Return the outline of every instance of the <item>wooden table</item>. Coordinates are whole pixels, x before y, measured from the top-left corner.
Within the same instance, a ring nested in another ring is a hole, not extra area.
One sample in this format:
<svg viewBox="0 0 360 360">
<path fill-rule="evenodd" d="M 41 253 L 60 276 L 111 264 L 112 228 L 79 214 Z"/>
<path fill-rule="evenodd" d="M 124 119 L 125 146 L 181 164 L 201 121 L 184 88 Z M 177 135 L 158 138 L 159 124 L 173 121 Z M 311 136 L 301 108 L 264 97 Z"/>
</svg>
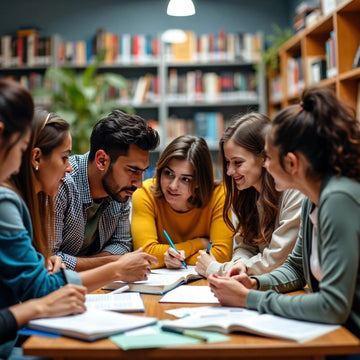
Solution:
<svg viewBox="0 0 360 360">
<path fill-rule="evenodd" d="M 107 339 L 97 341 L 93 343 L 84 342 L 64 337 L 50 338 L 35 336 L 30 337 L 23 345 L 24 354 L 48 357 L 58 360 L 89 359 L 103 359 L 160 360 L 165 359 L 178 360 L 204 359 L 208 360 L 217 359 L 265 359 L 270 360 L 281 359 L 308 360 L 312 359 L 317 360 L 325 359 L 325 355 L 346 354 L 360 352 L 360 340 L 344 328 L 341 328 L 311 341 L 301 344 L 295 342 L 279 340 L 243 334 L 232 334 L 229 342 L 213 343 L 150 349 L 122 351 L 117 345 Z M 174 317 L 166 313 L 165 310 L 186 306 L 202 306 L 207 304 L 175 304 L 157 303 L 161 296 L 142 294 L 146 310 L 144 315 L 156 317 L 160 319 L 173 319 Z M 195 281 L 195 285 L 203 285 L 207 284 L 206 280 Z"/>
</svg>

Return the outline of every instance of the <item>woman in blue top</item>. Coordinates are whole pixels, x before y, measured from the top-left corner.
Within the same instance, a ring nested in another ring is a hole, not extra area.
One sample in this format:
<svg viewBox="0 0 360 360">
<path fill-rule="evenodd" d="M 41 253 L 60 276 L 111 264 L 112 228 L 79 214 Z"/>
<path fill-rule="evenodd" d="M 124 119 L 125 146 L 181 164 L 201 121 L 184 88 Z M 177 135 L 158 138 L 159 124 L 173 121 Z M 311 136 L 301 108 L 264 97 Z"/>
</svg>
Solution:
<svg viewBox="0 0 360 360">
<path fill-rule="evenodd" d="M 240 306 L 296 319 L 335 324 L 342 324 L 360 338 L 360 125 L 352 112 L 339 101 L 330 89 L 316 87 L 303 91 L 301 105 L 293 105 L 278 113 L 269 127 L 266 138 L 266 150 L 267 154 L 266 167 L 275 180 L 277 190 L 292 188 L 298 189 L 306 195 L 302 209 L 299 237 L 292 253 L 284 264 L 270 273 L 249 278 L 245 273 L 234 278 L 219 278 L 211 275 L 208 280 L 213 291 L 223 305 Z M 312 294 L 293 296 L 285 296 L 279 293 L 303 288 L 307 283 Z"/>
<path fill-rule="evenodd" d="M 57 116 L 44 111 L 36 111 L 33 121 L 33 103 L 30 95 L 18 85 L 8 85 L 9 89 L 18 86 L 18 92 L 10 96 L 6 92 L 8 87 L 0 88 L 0 125 L 3 130 L 1 134 L 2 147 L 1 169 L 7 173 L 3 180 L 18 172 L 23 152 L 24 154 L 23 165 L 19 174 L 0 189 L 0 309 L 34 298 L 44 296 L 68 283 L 83 284 L 91 291 L 108 282 L 121 279 L 131 281 L 144 279 L 149 271 L 151 264 L 157 261 L 153 257 L 140 251 L 124 255 L 118 260 L 95 269 L 78 273 L 68 270 L 55 272 L 53 267 L 49 273 L 44 258 L 49 259 L 51 254 L 51 242 L 53 231 L 51 197 L 55 195 L 65 173 L 72 170 L 68 158 L 71 148 L 71 139 L 68 123 Z M 6 357 L 12 344 L 4 344 L 0 349 L 0 357 Z"/>
<path fill-rule="evenodd" d="M 22 154 L 28 146 L 30 134 L 30 126 L 33 115 L 33 103 L 30 94 L 17 83 L 9 80 L 0 80 L 0 184 L 8 179 L 12 174 L 17 172 L 21 163 Z M 85 311 L 84 303 L 86 288 L 82 286 L 70 285 L 66 286 L 42 298 L 30 300 L 4 308 L 3 303 L 0 309 L 0 357 L 3 358 L 7 356 L 11 350 L 18 328 L 22 326 L 28 321 L 35 318 L 58 316 Z M 6 238 L 1 223 L 0 236 L 1 247 L 12 246 Z M 0 215 L 1 219 L 8 212 L 8 208 L 2 208 Z M 2 274 L 4 264 L 1 257 L 0 267 Z M 2 303 L 6 294 L 2 292 L 1 298 Z"/>
</svg>

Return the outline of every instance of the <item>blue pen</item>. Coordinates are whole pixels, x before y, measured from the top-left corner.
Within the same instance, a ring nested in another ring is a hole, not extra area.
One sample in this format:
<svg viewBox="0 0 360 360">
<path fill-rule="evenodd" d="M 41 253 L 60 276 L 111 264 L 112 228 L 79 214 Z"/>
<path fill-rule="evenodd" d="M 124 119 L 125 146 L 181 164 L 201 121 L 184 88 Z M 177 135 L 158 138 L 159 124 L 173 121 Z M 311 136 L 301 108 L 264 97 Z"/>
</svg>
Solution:
<svg viewBox="0 0 360 360">
<path fill-rule="evenodd" d="M 164 234 L 166 237 L 171 247 L 177 252 L 178 252 L 177 248 L 176 248 L 171 239 L 167 233 L 166 230 L 163 230 Z M 186 265 L 185 261 L 182 261 L 183 266 L 186 268 L 187 268 L 187 263 Z"/>
<path fill-rule="evenodd" d="M 206 250 L 207 255 L 208 254 L 210 254 L 211 247 L 212 245 L 212 241 L 210 240 Z"/>
</svg>

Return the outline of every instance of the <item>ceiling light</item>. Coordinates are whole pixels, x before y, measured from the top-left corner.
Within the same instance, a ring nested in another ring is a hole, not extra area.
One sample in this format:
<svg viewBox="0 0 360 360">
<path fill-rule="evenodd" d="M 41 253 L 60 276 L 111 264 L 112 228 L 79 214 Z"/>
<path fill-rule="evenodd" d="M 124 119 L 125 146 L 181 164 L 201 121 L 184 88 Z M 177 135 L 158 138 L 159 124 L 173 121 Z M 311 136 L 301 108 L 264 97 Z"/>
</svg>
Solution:
<svg viewBox="0 0 360 360">
<path fill-rule="evenodd" d="M 195 8 L 193 3 L 192 0 L 170 0 L 167 9 L 167 14 L 173 16 L 190 16 L 195 14 Z"/>
</svg>

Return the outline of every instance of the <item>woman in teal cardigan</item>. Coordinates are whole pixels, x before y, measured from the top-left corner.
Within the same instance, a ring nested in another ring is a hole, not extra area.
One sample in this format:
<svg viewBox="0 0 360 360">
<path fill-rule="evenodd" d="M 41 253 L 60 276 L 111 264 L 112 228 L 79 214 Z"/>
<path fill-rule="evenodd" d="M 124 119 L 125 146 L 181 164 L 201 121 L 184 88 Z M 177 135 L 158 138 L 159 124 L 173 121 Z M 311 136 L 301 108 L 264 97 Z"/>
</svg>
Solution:
<svg viewBox="0 0 360 360">
<path fill-rule="evenodd" d="M 108 282 L 121 279 L 132 281 L 144 279 L 149 271 L 152 261 L 157 261 L 153 257 L 140 251 L 123 255 L 120 259 L 97 268 L 78 273 L 64 269 L 58 271 L 61 265 L 51 260 L 51 245 L 49 241 L 54 233 L 50 198 L 56 194 L 62 178 L 72 170 L 68 157 L 71 150 L 71 138 L 69 124 L 59 117 L 46 111 L 34 111 L 33 101 L 29 93 L 17 83 L 0 79 L 0 184 L 13 177 L 0 187 L 0 309 L 0 326 L 6 327 L 5 332 L 0 330 L 0 359 L 8 357 L 14 344 L 15 324 L 20 327 L 23 322 L 17 314 L 20 307 L 12 307 L 22 302 L 27 307 L 21 306 L 22 315 L 33 309 L 26 300 L 43 297 L 69 283 L 70 294 L 64 290 L 60 292 L 61 300 L 52 305 L 51 311 L 34 312 L 34 317 L 62 315 L 84 311 L 85 292 L 86 288 L 80 285 L 85 285 L 88 291 L 93 291 Z M 75 307 L 63 302 L 75 292 L 77 301 Z M 45 299 L 31 302 L 35 307 L 53 301 L 53 296 Z M 139 271 L 125 271 L 136 266 Z"/>
<path fill-rule="evenodd" d="M 213 275 L 208 278 L 212 290 L 223 305 L 247 307 L 253 309 L 295 319 L 343 325 L 360 338 L 360 165 L 360 126 L 353 113 L 337 99 L 332 91 L 326 88 L 315 87 L 304 91 L 301 105 L 293 105 L 279 112 L 267 130 L 266 143 L 267 160 L 265 165 L 275 181 L 277 190 L 292 188 L 298 189 L 306 195 L 302 210 L 299 235 L 293 252 L 282 266 L 268 274 L 252 277 L 243 274 L 230 278 L 220 278 Z M 278 293 L 302 289 L 307 283 L 312 293 L 298 296 L 285 296 Z"/>
</svg>

